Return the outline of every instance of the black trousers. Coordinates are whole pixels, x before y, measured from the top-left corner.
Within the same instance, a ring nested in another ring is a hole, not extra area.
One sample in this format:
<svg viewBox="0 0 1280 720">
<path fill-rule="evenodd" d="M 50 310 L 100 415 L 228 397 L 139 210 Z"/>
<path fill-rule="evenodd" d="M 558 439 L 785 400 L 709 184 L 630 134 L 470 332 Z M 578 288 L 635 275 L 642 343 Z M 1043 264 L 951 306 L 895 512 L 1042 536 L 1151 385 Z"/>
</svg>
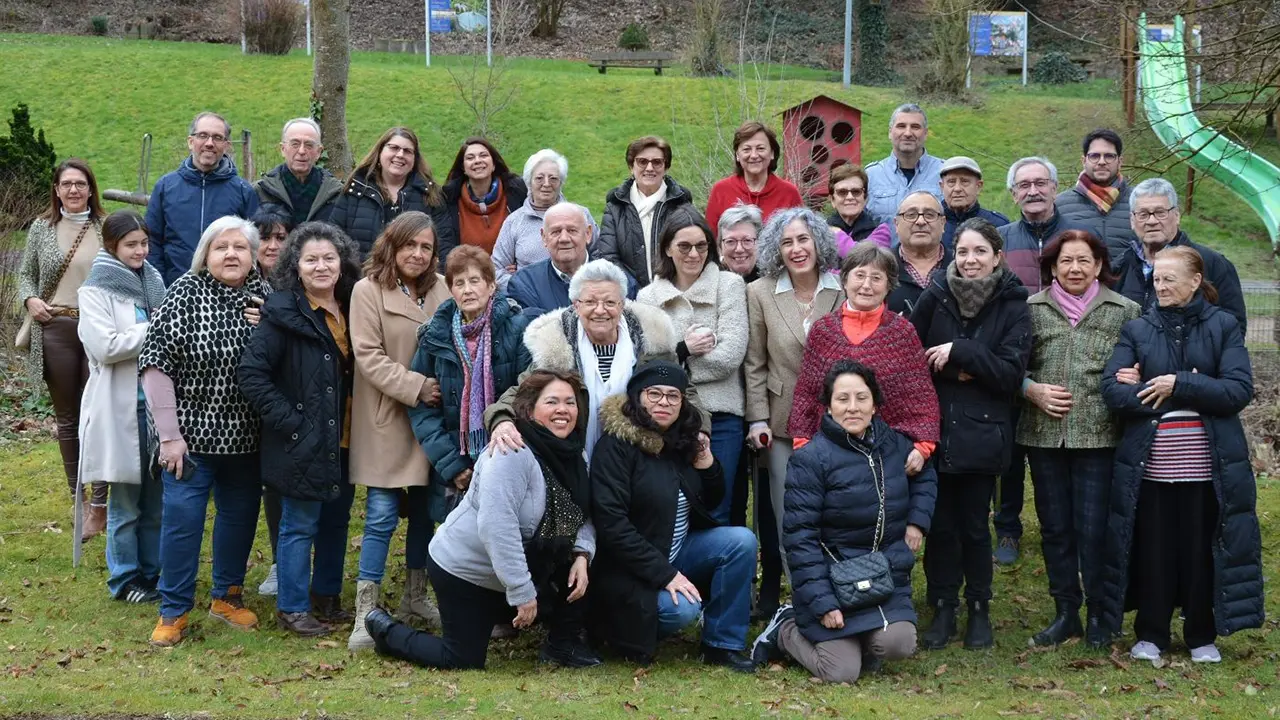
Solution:
<svg viewBox="0 0 1280 720">
<path fill-rule="evenodd" d="M 495 624 L 511 622 L 516 610 L 507 604 L 505 594 L 484 588 L 454 576 L 441 568 L 428 555 L 427 572 L 436 595 L 441 617 L 442 632 L 440 636 L 416 630 L 404 623 L 397 623 L 390 628 L 386 641 L 391 656 L 427 667 L 446 669 L 481 669 L 485 667 L 490 636 Z M 562 579 L 552 587 L 557 593 L 543 602 L 540 589 L 539 620 L 546 607 L 549 627 L 548 641 L 555 645 L 581 636 L 586 598 L 573 603 L 566 602 L 567 586 Z M 564 572 L 566 580 L 569 565 L 565 563 Z"/>
<path fill-rule="evenodd" d="M 269 537 L 272 553 L 272 564 L 277 563 L 277 550 L 282 512 L 282 503 L 280 493 L 264 484 L 263 491 L 263 504 L 265 517 L 268 527 Z"/>
<path fill-rule="evenodd" d="M 755 481 L 750 484 L 755 497 L 753 528 L 757 534 L 760 556 L 760 573 L 759 606 L 772 607 L 779 605 L 783 571 L 778 533 L 778 522 L 775 515 L 770 490 L 769 472 L 765 452 L 747 449 L 739 465 L 742 472 L 753 472 Z M 745 488 L 750 483 L 743 481 L 740 485 Z M 743 516 L 746 511 L 744 499 Z"/>
<path fill-rule="evenodd" d="M 1213 643 L 1216 637 L 1213 603 L 1214 573 L 1212 546 L 1217 529 L 1218 505 L 1212 482 L 1175 483 L 1143 481 L 1138 502 L 1131 562 L 1132 571 L 1129 592 L 1138 607 L 1134 627 L 1136 639 L 1153 643 L 1163 651 L 1170 646 L 1170 623 L 1175 607 L 1181 607 L 1185 618 L 1183 636 L 1187 646 L 1192 649 Z"/>
<path fill-rule="evenodd" d="M 931 530 L 926 543 L 924 562 L 929 605 L 936 605 L 938 601 L 957 602 L 962 583 L 966 601 L 990 600 L 993 573 L 990 530 L 988 523 L 988 508 L 996 477 L 992 475 L 960 475 L 939 473 L 937 497 Z"/>
<path fill-rule="evenodd" d="M 1041 527 L 1042 547 L 1051 597 L 1078 609 L 1086 596 L 1093 603 L 1101 598 L 1102 590 L 1100 586 L 1113 468 L 1114 450 L 1110 448 L 1091 449 L 1027 448 L 1035 494 L 1035 507 Z"/>
</svg>

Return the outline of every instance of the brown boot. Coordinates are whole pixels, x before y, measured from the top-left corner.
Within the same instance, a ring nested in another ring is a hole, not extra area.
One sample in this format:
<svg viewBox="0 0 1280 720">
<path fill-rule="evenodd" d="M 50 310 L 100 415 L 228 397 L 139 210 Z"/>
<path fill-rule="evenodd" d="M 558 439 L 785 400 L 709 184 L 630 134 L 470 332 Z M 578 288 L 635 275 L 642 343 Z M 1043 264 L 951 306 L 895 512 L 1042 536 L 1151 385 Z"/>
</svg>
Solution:
<svg viewBox="0 0 1280 720">
<path fill-rule="evenodd" d="M 276 615 L 278 623 L 281 628 L 300 636 L 307 637 L 321 636 L 329 634 L 331 630 L 330 626 L 320 623 L 310 612 L 286 613 L 277 611 Z"/>
<path fill-rule="evenodd" d="M 90 539 L 101 534 L 105 531 L 107 520 L 107 507 L 104 505 L 99 505 L 89 504 L 86 509 L 84 521 L 82 528 L 81 542 L 86 542 Z"/>
<path fill-rule="evenodd" d="M 242 586 L 231 586 L 225 598 L 212 598 L 209 616 L 222 621 L 235 628 L 243 630 L 250 630 L 256 628 L 258 624 L 258 620 L 255 614 L 243 604 Z"/>
<path fill-rule="evenodd" d="M 341 595 L 321 595 L 311 594 L 310 599 L 313 615 L 321 622 L 333 625 L 343 625 L 353 622 L 355 616 L 350 612 L 343 609 L 341 603 Z"/>
<path fill-rule="evenodd" d="M 157 647 L 172 647 L 180 642 L 184 638 L 188 623 L 188 613 L 179 616 L 170 618 L 161 617 L 154 629 L 150 640 L 150 644 Z"/>
</svg>

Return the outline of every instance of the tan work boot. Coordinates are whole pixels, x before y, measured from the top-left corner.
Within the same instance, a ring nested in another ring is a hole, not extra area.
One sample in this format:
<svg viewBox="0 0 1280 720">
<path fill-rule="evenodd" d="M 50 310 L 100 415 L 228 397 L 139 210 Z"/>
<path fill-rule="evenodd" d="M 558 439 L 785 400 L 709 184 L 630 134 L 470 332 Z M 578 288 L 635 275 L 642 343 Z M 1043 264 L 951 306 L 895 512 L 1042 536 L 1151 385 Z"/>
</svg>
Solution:
<svg viewBox="0 0 1280 720">
<path fill-rule="evenodd" d="M 154 629 L 150 639 L 150 645 L 158 647 L 172 647 L 176 645 L 184 638 L 188 623 L 188 612 L 179 616 L 170 618 L 161 617 Z"/>
<path fill-rule="evenodd" d="M 427 574 L 425 569 L 407 569 L 407 575 L 402 598 L 398 611 L 401 621 L 407 620 L 411 616 L 415 616 L 423 620 L 433 628 L 440 628 L 440 614 L 434 602 L 427 591 Z"/>
<path fill-rule="evenodd" d="M 254 612 L 245 607 L 242 596 L 243 590 L 242 586 L 233 586 L 228 589 L 226 598 L 213 598 L 210 609 L 210 617 L 220 620 L 237 629 L 244 630 L 256 629 L 258 620 Z"/>
<path fill-rule="evenodd" d="M 348 641 L 348 650 L 353 651 L 372 649 L 376 646 L 374 641 L 368 632 L 364 620 L 366 615 L 376 607 L 380 596 L 380 584 L 372 581 L 362 581 L 357 581 L 356 604 L 354 626 Z"/>
</svg>

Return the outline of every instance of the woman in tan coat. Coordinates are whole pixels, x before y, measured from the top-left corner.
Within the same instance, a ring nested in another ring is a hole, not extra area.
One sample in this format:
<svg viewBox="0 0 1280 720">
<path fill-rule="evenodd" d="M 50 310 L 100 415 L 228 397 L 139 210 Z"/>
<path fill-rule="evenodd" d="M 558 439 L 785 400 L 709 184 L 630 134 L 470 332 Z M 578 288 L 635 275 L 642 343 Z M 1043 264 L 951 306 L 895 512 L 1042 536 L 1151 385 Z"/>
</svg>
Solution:
<svg viewBox="0 0 1280 720">
<path fill-rule="evenodd" d="M 788 424 L 808 331 L 812 323 L 839 307 L 845 296 L 836 274 L 840 262 L 831 229 L 821 217 L 804 207 L 776 211 L 759 235 L 757 267 L 761 277 L 747 286 L 749 338 L 745 361 L 746 409 L 749 442 L 755 449 L 768 448 L 769 488 L 779 539 L 787 467 L 792 451 L 792 440 L 788 435 Z"/>
<path fill-rule="evenodd" d="M 411 429 L 406 411 L 412 405 L 439 403 L 438 383 L 408 369 L 417 345 L 417 330 L 433 316 L 440 302 L 450 297 L 443 279 L 437 274 L 436 231 L 430 216 L 412 210 L 397 217 L 376 240 L 365 267 L 365 278 L 354 287 L 351 304 L 351 322 L 357 370 L 354 385 L 350 470 L 352 483 L 367 486 L 366 520 L 358 572 L 356 622 L 348 644 L 350 650 L 371 649 L 374 645 L 362 619 L 378 604 L 391 538 L 397 526 L 402 492 L 408 495 L 407 578 L 400 608 L 401 615 L 415 615 L 438 626 L 439 614 L 426 591 L 426 553 L 433 530 L 427 503 L 429 464 Z"/>
</svg>

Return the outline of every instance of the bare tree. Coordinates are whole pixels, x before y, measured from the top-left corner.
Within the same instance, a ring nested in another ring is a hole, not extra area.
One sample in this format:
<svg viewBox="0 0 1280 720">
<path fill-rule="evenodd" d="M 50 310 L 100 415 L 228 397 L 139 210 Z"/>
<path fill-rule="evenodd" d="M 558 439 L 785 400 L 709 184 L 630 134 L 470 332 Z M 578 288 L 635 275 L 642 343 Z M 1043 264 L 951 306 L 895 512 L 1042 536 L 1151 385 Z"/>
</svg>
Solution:
<svg viewBox="0 0 1280 720">
<path fill-rule="evenodd" d="M 515 99 L 517 87 L 507 81 L 506 75 L 510 65 L 505 57 L 494 57 L 492 65 L 486 66 L 484 59 L 479 55 L 473 55 L 469 64 L 457 70 L 450 66 L 447 70 L 460 100 L 472 113 L 474 120 L 472 132 L 498 143 L 499 135 L 495 126 L 495 118 L 509 107 Z"/>
<path fill-rule="evenodd" d="M 328 158 L 327 168 L 339 177 L 346 177 L 352 170 L 353 162 L 347 134 L 346 111 L 347 90 L 350 64 L 350 0 L 312 0 L 314 35 L 314 64 L 312 93 L 313 114 L 317 113 Z"/>
<path fill-rule="evenodd" d="M 567 0 L 536 0 L 536 21 L 531 33 L 533 37 L 547 39 L 557 37 L 559 19 L 563 10 L 567 4 Z"/>
</svg>

